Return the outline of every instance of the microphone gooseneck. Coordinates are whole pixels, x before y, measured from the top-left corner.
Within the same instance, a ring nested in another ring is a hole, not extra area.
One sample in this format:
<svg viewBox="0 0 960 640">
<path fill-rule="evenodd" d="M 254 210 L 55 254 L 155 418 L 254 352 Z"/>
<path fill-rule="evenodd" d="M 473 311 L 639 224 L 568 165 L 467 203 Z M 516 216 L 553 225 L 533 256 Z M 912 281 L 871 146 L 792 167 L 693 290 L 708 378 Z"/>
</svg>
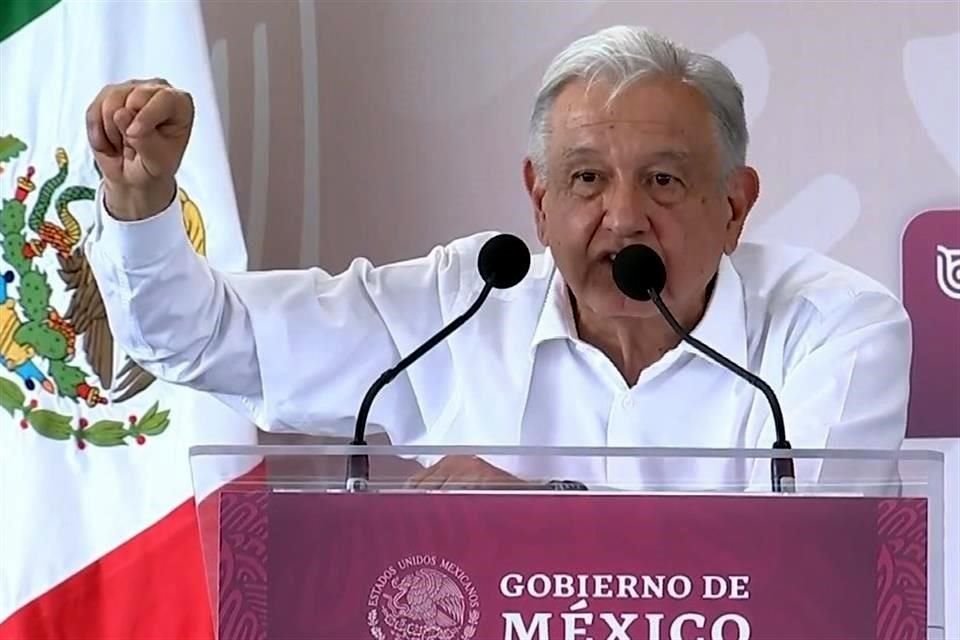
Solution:
<svg viewBox="0 0 960 640">
<path fill-rule="evenodd" d="M 467 310 L 392 367 L 383 372 L 368 389 L 362 400 L 356 419 L 354 437 L 350 444 L 356 446 L 365 446 L 365 431 L 370 410 L 378 393 L 408 367 L 469 320 L 481 307 L 493 288 L 504 289 L 510 288 L 521 282 L 529 270 L 531 259 L 529 250 L 521 238 L 508 234 L 500 234 L 487 240 L 479 252 L 477 268 L 485 284 L 477 298 Z M 364 491 L 369 483 L 369 457 L 360 453 L 349 456 L 346 483 L 346 489 L 350 491 Z"/>
<path fill-rule="evenodd" d="M 614 259 L 612 270 L 615 283 L 623 294 L 638 301 L 652 301 L 669 326 L 681 339 L 745 380 L 760 391 L 768 402 L 773 418 L 776 438 L 772 448 L 779 450 L 788 450 L 792 447 L 787 439 L 784 419 L 781 406 L 772 388 L 764 380 L 745 369 L 689 334 L 680 324 L 667 307 L 660 295 L 666 283 L 666 268 L 658 254 L 650 247 L 636 243 L 621 250 Z M 789 457 L 771 459 L 771 482 L 773 491 L 779 493 L 793 492 L 795 488 L 795 476 L 793 460 Z"/>
</svg>

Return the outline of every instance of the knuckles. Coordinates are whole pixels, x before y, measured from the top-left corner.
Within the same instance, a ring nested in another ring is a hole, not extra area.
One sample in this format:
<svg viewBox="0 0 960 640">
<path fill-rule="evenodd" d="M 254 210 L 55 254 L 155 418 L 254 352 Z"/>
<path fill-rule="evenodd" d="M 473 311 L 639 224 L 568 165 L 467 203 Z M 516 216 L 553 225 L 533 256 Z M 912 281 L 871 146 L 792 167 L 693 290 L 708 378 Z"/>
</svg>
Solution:
<svg viewBox="0 0 960 640">
<path fill-rule="evenodd" d="M 111 102 L 117 99 L 126 97 L 135 91 L 144 91 L 174 99 L 188 105 L 192 111 L 193 105 L 193 98 L 190 93 L 173 87 L 165 78 L 153 78 L 149 79 L 133 79 L 118 83 L 106 85 L 91 104 L 90 111 L 106 102 Z"/>
</svg>

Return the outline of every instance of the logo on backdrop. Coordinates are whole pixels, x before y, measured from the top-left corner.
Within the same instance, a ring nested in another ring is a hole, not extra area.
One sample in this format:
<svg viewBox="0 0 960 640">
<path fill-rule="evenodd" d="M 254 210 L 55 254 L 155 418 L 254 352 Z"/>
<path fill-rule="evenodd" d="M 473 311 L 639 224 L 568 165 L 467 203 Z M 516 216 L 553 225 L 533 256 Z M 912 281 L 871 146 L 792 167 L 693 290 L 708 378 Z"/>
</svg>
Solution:
<svg viewBox="0 0 960 640">
<path fill-rule="evenodd" d="M 387 568 L 377 579 L 371 589 L 367 603 L 369 608 L 367 620 L 371 636 L 376 640 L 470 640 L 475 634 L 480 617 L 479 598 L 473 582 L 459 566 L 449 560 L 433 555 L 414 555 L 403 559 Z"/>
<path fill-rule="evenodd" d="M 960 245 L 956 248 L 950 248 L 940 245 L 937 248 L 936 266 L 937 282 L 942 292 L 947 296 L 955 300 L 960 300 Z"/>
<path fill-rule="evenodd" d="M 911 318 L 913 338 L 913 360 L 911 374 L 911 392 L 907 437 L 960 437 L 960 405 L 957 401 L 957 391 L 960 387 L 960 306 L 960 210 L 935 210 L 920 213 L 907 224 L 902 238 L 902 292 L 903 302 Z"/>
</svg>

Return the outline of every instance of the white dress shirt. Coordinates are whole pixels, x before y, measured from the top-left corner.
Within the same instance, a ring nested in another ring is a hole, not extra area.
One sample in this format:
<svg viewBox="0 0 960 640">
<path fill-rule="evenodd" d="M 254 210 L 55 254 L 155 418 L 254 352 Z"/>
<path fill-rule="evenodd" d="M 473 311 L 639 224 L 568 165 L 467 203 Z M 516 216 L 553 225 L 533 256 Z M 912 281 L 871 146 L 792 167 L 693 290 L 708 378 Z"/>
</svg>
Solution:
<svg viewBox="0 0 960 640">
<path fill-rule="evenodd" d="M 373 379 L 470 306 L 483 287 L 476 268 L 478 251 L 490 234 L 473 235 L 436 248 L 422 258 L 377 267 L 360 258 L 336 276 L 319 269 L 233 273 L 217 272 L 193 252 L 183 228 L 180 205 L 176 198 L 167 210 L 145 221 L 119 222 L 100 208 L 85 248 L 105 302 L 115 339 L 123 350 L 157 377 L 212 392 L 267 430 L 350 435 L 361 398 Z M 643 372 L 631 387 L 602 352 L 578 338 L 564 281 L 548 253 L 534 256 L 529 275 L 512 290 L 494 290 L 476 316 L 380 392 L 371 412 L 372 429 L 384 429 L 394 444 L 542 445 L 616 447 L 768 448 L 774 441 L 771 413 L 763 396 L 747 383 L 682 342 Z M 722 260 L 712 297 L 693 335 L 766 380 L 779 396 L 793 448 L 899 448 L 905 431 L 911 339 L 908 317 L 897 299 L 872 279 L 808 250 L 746 244 Z M 676 467 L 654 459 L 500 459 L 497 464 L 523 477 L 575 479 L 611 485 L 705 487 L 737 486 L 768 474 L 769 461 L 761 469 L 719 459 L 690 460 L 679 478 Z M 797 475 L 817 471 L 800 463 Z"/>
</svg>

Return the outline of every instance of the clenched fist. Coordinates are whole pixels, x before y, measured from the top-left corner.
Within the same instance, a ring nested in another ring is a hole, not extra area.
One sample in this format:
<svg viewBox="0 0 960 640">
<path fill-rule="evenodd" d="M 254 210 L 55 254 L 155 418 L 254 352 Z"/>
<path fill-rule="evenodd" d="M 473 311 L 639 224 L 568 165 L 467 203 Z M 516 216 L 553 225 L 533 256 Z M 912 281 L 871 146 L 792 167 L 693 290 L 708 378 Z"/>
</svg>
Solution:
<svg viewBox="0 0 960 640">
<path fill-rule="evenodd" d="M 194 108 L 191 96 L 170 86 L 164 79 L 133 80 L 120 84 L 106 86 L 92 102 L 86 113 L 87 135 L 97 163 L 104 177 L 106 207 L 113 217 L 126 220 L 140 220 L 160 212 L 170 204 L 176 193 L 175 177 L 188 143 L 194 118 Z"/>
</svg>

